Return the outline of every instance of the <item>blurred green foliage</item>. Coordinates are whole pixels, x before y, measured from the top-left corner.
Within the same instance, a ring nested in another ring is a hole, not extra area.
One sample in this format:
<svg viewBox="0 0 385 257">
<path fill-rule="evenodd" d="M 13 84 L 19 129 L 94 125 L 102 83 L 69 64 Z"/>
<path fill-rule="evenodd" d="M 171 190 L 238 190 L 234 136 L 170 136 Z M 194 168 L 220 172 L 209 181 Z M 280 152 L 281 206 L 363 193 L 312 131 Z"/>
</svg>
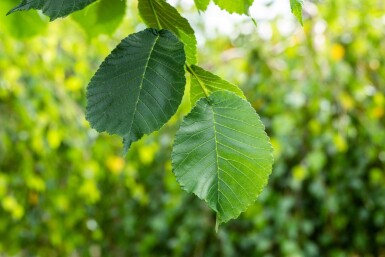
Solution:
<svg viewBox="0 0 385 257">
<path fill-rule="evenodd" d="M 275 148 L 275 166 L 268 186 L 253 206 L 238 219 L 221 227 L 218 234 L 214 233 L 215 215 L 198 199 L 183 192 L 175 180 L 170 164 L 171 143 L 181 117 L 189 108 L 187 99 L 179 112 L 161 131 L 134 144 L 127 157 L 122 157 L 120 139 L 92 131 L 84 118 L 85 100 L 85 86 L 102 60 L 124 35 L 134 32 L 140 26 L 133 1 L 128 1 L 127 17 L 113 36 L 99 36 L 88 40 L 87 35 L 96 36 L 93 32 L 84 33 L 72 19 L 59 20 L 47 25 L 43 20 L 35 23 L 40 34 L 32 38 L 27 37 L 37 34 L 22 23 L 10 17 L 0 16 L 0 256 L 180 256 L 351 256 L 385 256 L 385 7 L 381 0 L 360 1 L 354 0 L 334 1 L 328 0 L 316 5 L 309 3 L 304 26 L 285 34 L 281 30 L 279 21 L 270 21 L 266 24 L 272 32 L 272 38 L 264 39 L 257 35 L 239 35 L 236 39 L 218 38 L 207 42 L 201 51 L 208 61 L 205 66 L 233 82 L 239 82 L 246 95 L 262 118 Z M 42 19 L 36 12 L 17 14 L 26 19 Z M 5 4 L 14 0 L 1 1 L 1 13 Z"/>
</svg>

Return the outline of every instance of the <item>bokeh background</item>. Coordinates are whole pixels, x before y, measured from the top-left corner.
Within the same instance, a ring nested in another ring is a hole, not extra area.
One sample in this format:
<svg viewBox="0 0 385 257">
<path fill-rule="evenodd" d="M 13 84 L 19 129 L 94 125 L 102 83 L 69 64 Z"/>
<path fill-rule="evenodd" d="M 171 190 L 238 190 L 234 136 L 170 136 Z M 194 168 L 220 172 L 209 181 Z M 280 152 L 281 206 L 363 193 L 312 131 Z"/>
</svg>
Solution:
<svg viewBox="0 0 385 257">
<path fill-rule="evenodd" d="M 190 108 L 187 96 L 176 116 L 158 132 L 135 143 L 127 156 L 122 156 L 122 144 L 118 137 L 95 133 L 84 118 L 86 85 L 104 57 L 127 35 L 145 28 L 136 11 L 136 1 L 104 0 L 88 9 L 50 23 L 39 13 L 33 11 L 4 16 L 18 0 L 0 0 L 0 256 L 75 256 L 195 256 L 274 256 L 295 257 L 330 256 L 334 257 L 385 256 L 385 5 L 383 0 L 343 0 L 305 1 L 304 27 L 299 24 L 290 13 L 289 5 L 282 0 L 260 2 L 251 10 L 257 26 L 249 18 L 223 13 L 211 5 L 208 12 L 198 14 L 191 0 L 171 1 L 192 23 L 199 41 L 200 65 L 240 86 L 263 120 L 274 147 L 275 164 L 269 183 L 254 205 L 237 219 L 225 224 L 215 233 L 215 215 L 199 199 L 181 190 L 172 173 L 170 158 L 172 140 L 183 116 Z"/>
</svg>

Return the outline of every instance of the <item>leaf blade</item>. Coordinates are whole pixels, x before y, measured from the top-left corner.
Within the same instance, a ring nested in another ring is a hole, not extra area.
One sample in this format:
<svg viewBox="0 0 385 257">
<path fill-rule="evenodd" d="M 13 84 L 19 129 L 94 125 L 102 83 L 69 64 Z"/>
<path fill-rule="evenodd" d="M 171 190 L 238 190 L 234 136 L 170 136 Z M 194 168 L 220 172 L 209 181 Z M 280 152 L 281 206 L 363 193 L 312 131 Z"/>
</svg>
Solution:
<svg viewBox="0 0 385 257">
<path fill-rule="evenodd" d="M 60 17 L 66 16 L 73 12 L 80 10 L 84 8 L 88 5 L 92 3 L 97 0 L 22 0 L 22 2 L 17 6 L 10 10 L 7 14 L 8 15 L 14 12 L 18 11 L 31 10 L 29 9 L 41 10 L 45 15 L 49 16 L 51 21 L 52 21 Z"/>
<path fill-rule="evenodd" d="M 101 65 L 91 81 L 87 89 L 87 97 L 86 118 L 97 131 L 120 135 L 124 138 L 125 150 L 128 150 L 132 142 L 139 140 L 144 134 L 148 134 L 158 129 L 165 124 L 176 111 L 181 101 L 186 81 L 184 68 L 185 58 L 183 45 L 171 32 L 164 30 L 146 29 L 146 30 L 133 34 L 124 39 L 111 53 Z"/>
<path fill-rule="evenodd" d="M 225 0 L 214 0 L 214 3 L 222 9 L 225 10 L 230 13 L 247 14 L 248 14 L 249 7 L 253 4 L 254 0 L 241 0 L 237 1 Z"/>
<path fill-rule="evenodd" d="M 303 4 L 303 0 L 290 0 L 291 11 L 300 23 L 302 26 L 303 24 L 302 12 Z"/>
<path fill-rule="evenodd" d="M 118 0 L 100 0 L 88 6 L 82 10 L 71 15 L 71 19 L 72 19 L 79 24 L 89 37 L 93 37 L 102 34 L 107 34 L 111 35 L 117 28 L 120 24 L 124 17 L 126 8 L 126 1 Z M 108 10 L 108 12 L 105 11 Z"/>
<path fill-rule="evenodd" d="M 158 28 L 160 24 L 162 29 L 167 29 L 171 31 L 178 36 L 181 41 L 185 44 L 185 49 L 187 61 L 190 64 L 195 64 L 197 61 L 196 54 L 197 50 L 196 49 L 197 43 L 194 31 L 187 20 L 179 14 L 179 12 L 172 6 L 163 0 L 139 0 L 138 5 L 140 15 L 144 21 L 149 27 Z"/>
<path fill-rule="evenodd" d="M 205 91 L 209 94 L 213 92 L 220 91 L 229 91 L 234 93 L 240 97 L 246 99 L 241 89 L 235 85 L 230 83 L 227 81 L 212 73 L 207 71 L 200 67 L 195 65 L 191 65 L 190 68 L 192 73 L 191 79 L 191 83 L 190 96 L 191 106 L 194 106 L 197 101 L 201 98 L 205 97 L 205 93 L 202 89 L 203 86 Z"/>
<path fill-rule="evenodd" d="M 207 8 L 210 2 L 210 0 L 194 0 L 196 6 L 198 10 L 205 11 Z"/>
<path fill-rule="evenodd" d="M 266 184 L 271 171 L 272 163 L 272 149 L 262 123 L 249 103 L 231 92 L 219 91 L 211 94 L 208 99 L 202 98 L 185 118 L 176 136 L 173 148 L 172 157 L 173 172 L 183 189 L 196 195 L 207 202 L 210 207 L 217 212 L 218 223 L 222 223 L 236 217 L 254 202 L 256 198 Z"/>
</svg>

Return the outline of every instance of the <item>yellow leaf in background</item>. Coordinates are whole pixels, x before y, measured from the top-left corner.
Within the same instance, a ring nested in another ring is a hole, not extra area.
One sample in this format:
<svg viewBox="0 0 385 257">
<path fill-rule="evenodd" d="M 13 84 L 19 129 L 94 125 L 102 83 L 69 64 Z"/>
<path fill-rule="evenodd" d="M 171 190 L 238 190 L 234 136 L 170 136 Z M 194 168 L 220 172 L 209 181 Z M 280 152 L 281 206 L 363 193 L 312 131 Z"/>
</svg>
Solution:
<svg viewBox="0 0 385 257">
<path fill-rule="evenodd" d="M 4 209 L 5 210 L 11 213 L 13 219 L 17 220 L 21 218 L 24 214 L 24 210 L 22 206 L 17 203 L 16 199 L 12 196 L 5 196 L 2 201 L 2 205 Z"/>
<path fill-rule="evenodd" d="M 370 183 L 374 185 L 380 185 L 384 183 L 384 175 L 382 170 L 378 168 L 373 168 L 370 170 L 369 177 Z"/>
<path fill-rule="evenodd" d="M 47 134 L 47 139 L 49 146 L 53 149 L 57 149 L 60 145 L 62 141 L 62 136 L 59 130 L 54 129 L 50 129 Z"/>
<path fill-rule="evenodd" d="M 59 196 L 55 197 L 55 204 L 60 211 L 66 212 L 69 208 L 69 201 L 68 197 L 67 197 L 64 195 L 57 195 Z"/>
<path fill-rule="evenodd" d="M 158 148 L 156 144 L 153 144 L 149 145 L 143 145 L 143 146 L 139 148 L 139 157 L 142 163 L 145 164 L 149 164 L 153 162 L 155 157 L 155 153 L 156 153 Z"/>
<path fill-rule="evenodd" d="M 118 156 L 109 156 L 106 161 L 106 165 L 109 170 L 113 173 L 117 175 L 120 174 L 124 166 L 125 162 L 123 158 Z"/>
<path fill-rule="evenodd" d="M 74 68 L 76 72 L 76 74 L 84 74 L 88 73 L 90 68 L 89 67 L 87 62 L 83 61 L 80 61 L 76 62 L 76 63 Z"/>
<path fill-rule="evenodd" d="M 100 198 L 100 192 L 95 183 L 93 180 L 86 180 L 81 186 L 79 189 L 79 193 L 84 199 L 90 203 L 94 203 L 98 201 Z"/>
<path fill-rule="evenodd" d="M 333 142 L 338 152 L 344 152 L 348 149 L 348 145 L 345 138 L 339 134 L 335 134 L 333 137 Z"/>
<path fill-rule="evenodd" d="M 349 95 L 347 93 L 343 93 L 339 96 L 342 107 L 347 111 L 348 111 L 354 108 L 355 103 L 353 98 Z"/>
<path fill-rule="evenodd" d="M 15 208 L 18 204 L 16 200 L 13 196 L 8 196 L 4 197 L 2 201 L 2 205 L 5 210 L 10 211 Z"/>
<path fill-rule="evenodd" d="M 343 46 L 339 44 L 333 44 L 331 48 L 331 59 L 335 61 L 339 61 L 343 58 L 345 54 L 345 50 Z"/>
<path fill-rule="evenodd" d="M 379 107 L 372 108 L 370 112 L 370 116 L 375 119 L 378 119 L 383 117 L 385 113 L 385 111 L 383 107 L 377 106 Z"/>
<path fill-rule="evenodd" d="M 305 167 L 301 165 L 298 165 L 294 167 L 292 171 L 293 178 L 297 181 L 301 182 L 302 181 L 306 178 L 307 174 L 307 171 Z"/>
<path fill-rule="evenodd" d="M 381 92 L 380 94 L 379 92 L 375 94 L 374 97 L 374 103 L 378 106 L 384 106 L 385 104 L 385 97 Z"/>
<path fill-rule="evenodd" d="M 313 134 L 317 135 L 321 133 L 321 129 L 322 129 L 321 125 L 319 121 L 315 119 L 312 119 L 308 124 L 309 128 Z"/>
<path fill-rule="evenodd" d="M 4 196 L 7 190 L 7 179 L 6 175 L 0 174 L 0 197 Z"/>
<path fill-rule="evenodd" d="M 34 190 L 39 192 L 44 191 L 45 191 L 46 187 L 44 180 L 39 177 L 34 175 L 31 175 L 27 177 L 26 180 L 27 187 Z"/>
<path fill-rule="evenodd" d="M 75 77 L 69 77 L 65 82 L 65 87 L 70 91 L 75 92 L 80 90 L 81 88 L 82 90 L 82 82 L 79 78 Z"/>
</svg>

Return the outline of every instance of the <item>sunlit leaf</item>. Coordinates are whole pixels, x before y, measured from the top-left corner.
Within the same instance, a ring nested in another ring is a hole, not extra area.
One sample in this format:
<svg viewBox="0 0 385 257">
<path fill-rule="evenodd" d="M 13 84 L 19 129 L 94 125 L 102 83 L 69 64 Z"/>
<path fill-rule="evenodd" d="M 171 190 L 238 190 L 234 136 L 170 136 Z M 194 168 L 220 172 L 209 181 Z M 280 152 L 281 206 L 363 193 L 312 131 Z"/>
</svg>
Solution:
<svg viewBox="0 0 385 257">
<path fill-rule="evenodd" d="M 205 90 L 208 95 L 209 94 L 216 91 L 223 91 L 225 90 L 233 92 L 239 96 L 245 98 L 241 89 L 240 88 L 207 71 L 197 66 L 193 65 L 189 67 L 191 73 L 192 73 L 191 77 L 191 81 L 190 98 L 191 104 L 193 107 L 200 98 L 205 97 Z"/>
<path fill-rule="evenodd" d="M 124 137 L 125 151 L 129 148 L 132 142 L 139 140 L 144 134 L 148 134 L 160 128 L 176 111 L 181 101 L 184 92 L 185 82 L 184 70 L 185 56 L 182 43 L 170 32 L 166 30 L 147 29 L 141 32 L 128 36 L 115 48 L 102 64 L 92 79 L 87 89 L 87 109 L 86 118 L 96 130 L 100 132 L 104 131 Z"/>
<path fill-rule="evenodd" d="M 195 4 L 199 11 L 200 10 L 205 11 L 207 8 L 210 2 L 210 0 L 194 0 Z"/>
<path fill-rule="evenodd" d="M 84 30 L 87 34 L 91 37 L 101 34 L 112 34 L 116 29 L 122 21 L 125 14 L 126 5 L 126 1 L 118 0 L 100 0 L 82 10 L 71 15 L 71 18 L 75 20 Z"/>
<path fill-rule="evenodd" d="M 177 10 L 173 7 L 163 0 L 139 0 L 138 6 L 140 14 L 144 21 L 149 27 L 156 28 L 160 28 L 167 29 L 171 31 L 178 36 L 180 40 L 184 43 L 187 62 L 190 64 L 194 64 L 197 62 L 196 55 L 196 48 L 197 42 L 195 36 L 194 31 L 187 20 L 181 16 Z"/>
<path fill-rule="evenodd" d="M 222 9 L 223 9 L 229 12 L 230 13 L 247 14 L 248 12 L 249 7 L 251 6 L 254 1 L 255 0 L 239 0 L 235 1 L 231 0 L 214 0 L 214 3 Z"/>
<path fill-rule="evenodd" d="M 248 102 L 231 92 L 221 91 L 212 93 L 208 98 L 202 98 L 185 118 L 176 136 L 172 155 L 173 171 L 182 188 L 188 192 L 192 192 L 200 198 L 205 200 L 212 209 L 217 212 L 217 224 L 227 221 L 236 217 L 255 201 L 257 197 L 267 183 L 272 167 L 272 149 L 262 123 L 255 111 Z"/>
<path fill-rule="evenodd" d="M 43 34 L 48 24 L 40 17 L 36 11 L 32 11 L 27 13 L 16 13 L 10 16 L 5 16 L 5 12 L 13 7 L 15 1 L 11 0 L 0 0 L 0 10 L 4 10 L 0 14 L 0 23 L 2 28 L 4 28 L 5 32 L 10 35 L 17 38 L 22 38 L 22 39 L 34 36 L 39 34 Z M 28 24 L 28 26 L 25 25 Z"/>
<path fill-rule="evenodd" d="M 303 0 L 290 0 L 291 10 L 292 12 L 301 24 L 301 25 L 303 24 L 302 17 L 302 12 Z"/>
<path fill-rule="evenodd" d="M 20 4 L 8 12 L 8 14 L 18 11 L 28 10 L 32 9 L 41 10 L 46 15 L 50 17 L 51 21 L 57 18 L 66 16 L 73 12 L 77 11 L 82 9 L 96 0 L 23 0 Z"/>
</svg>

